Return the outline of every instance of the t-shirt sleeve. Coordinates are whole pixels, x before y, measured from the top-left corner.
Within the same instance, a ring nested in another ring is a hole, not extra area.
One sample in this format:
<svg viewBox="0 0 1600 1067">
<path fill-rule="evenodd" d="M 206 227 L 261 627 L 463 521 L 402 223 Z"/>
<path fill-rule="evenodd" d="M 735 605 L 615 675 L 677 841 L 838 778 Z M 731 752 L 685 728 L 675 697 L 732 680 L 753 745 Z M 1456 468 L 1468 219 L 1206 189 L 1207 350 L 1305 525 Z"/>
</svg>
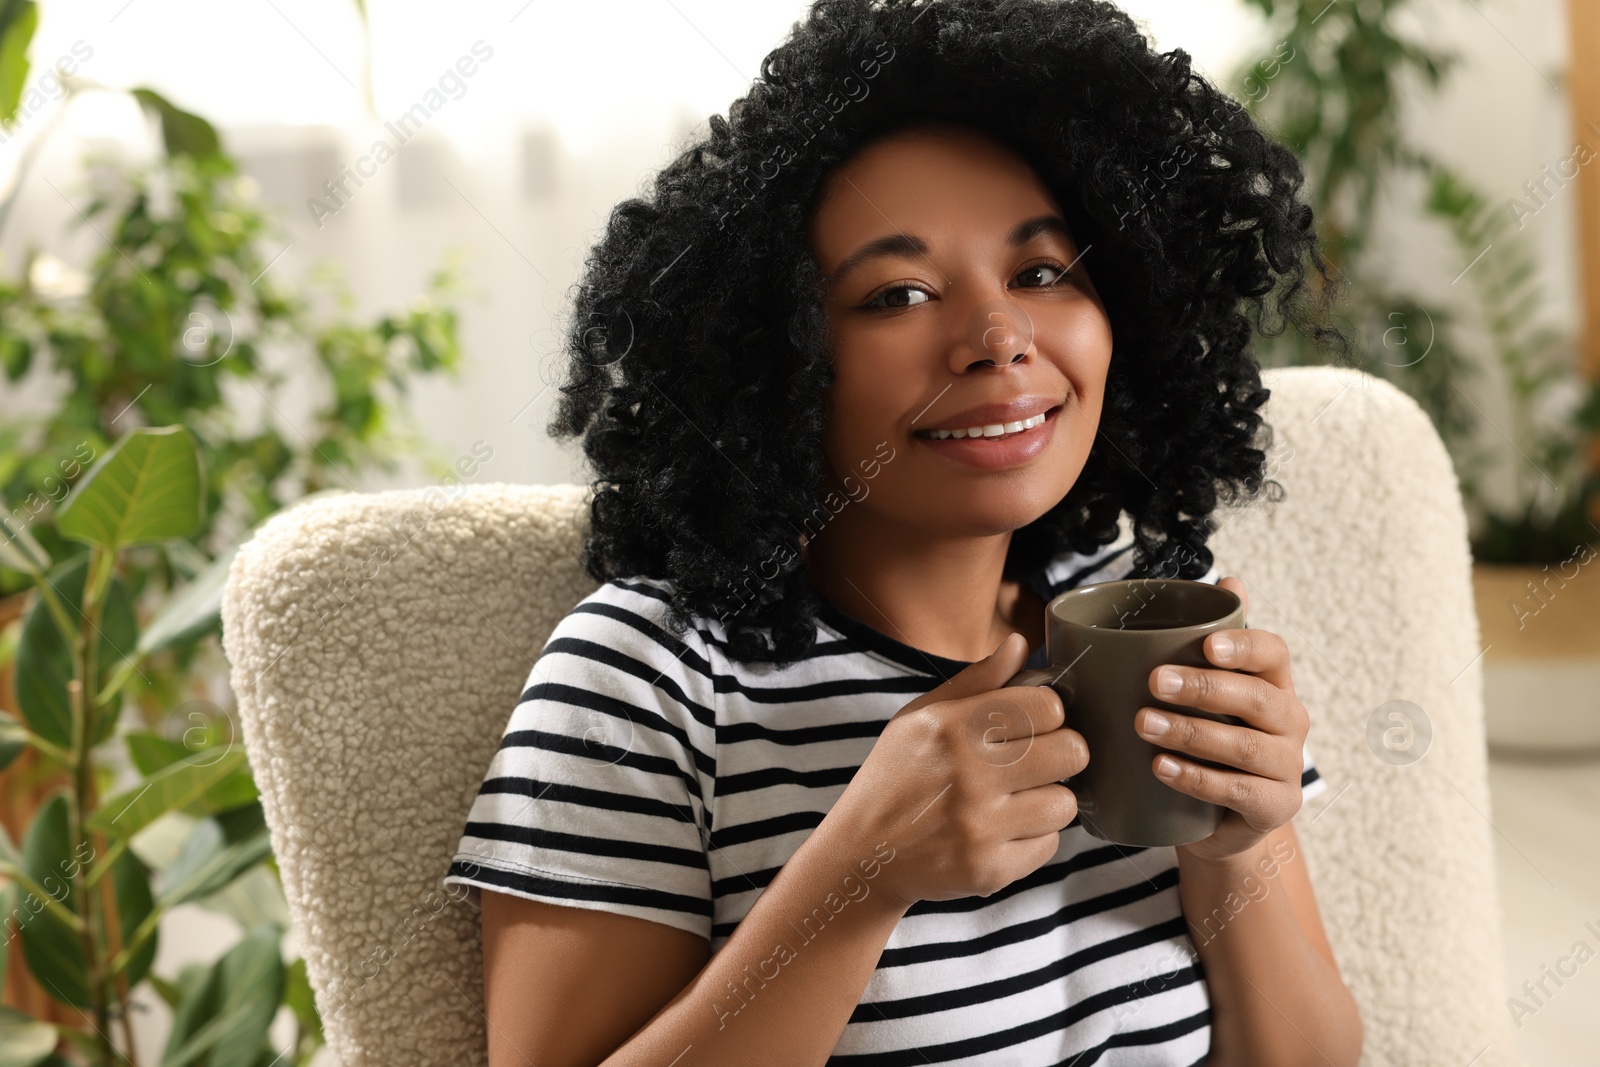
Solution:
<svg viewBox="0 0 1600 1067">
<path fill-rule="evenodd" d="M 1303 764 L 1301 778 L 1302 798 L 1303 802 L 1320 795 L 1328 789 L 1327 781 L 1321 776 L 1314 763 L 1308 745 L 1303 745 Z"/>
<path fill-rule="evenodd" d="M 707 855 L 707 792 L 715 781 L 713 685 L 704 643 L 692 628 L 681 639 L 666 628 L 664 594 L 644 582 L 610 582 L 581 602 L 556 627 L 544 647 L 487 770 L 445 881 L 550 903 L 636 916 L 711 938 L 713 899 Z"/>
</svg>

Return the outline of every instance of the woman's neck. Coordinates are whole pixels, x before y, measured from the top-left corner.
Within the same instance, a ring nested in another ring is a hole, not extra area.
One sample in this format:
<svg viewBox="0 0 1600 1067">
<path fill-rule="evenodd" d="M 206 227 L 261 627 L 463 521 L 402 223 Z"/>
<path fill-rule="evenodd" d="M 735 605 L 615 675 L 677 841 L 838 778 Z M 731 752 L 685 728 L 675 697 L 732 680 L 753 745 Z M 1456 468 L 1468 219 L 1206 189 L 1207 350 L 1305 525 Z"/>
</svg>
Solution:
<svg viewBox="0 0 1600 1067">
<path fill-rule="evenodd" d="M 970 663 L 988 656 L 1012 630 L 1023 632 L 1032 650 L 1043 644 L 1043 603 L 1026 585 L 1002 577 L 1011 534 L 962 538 L 939 537 L 920 531 L 878 529 L 869 516 L 859 514 L 846 521 L 847 508 L 802 548 L 813 588 L 839 609 L 884 634 L 921 651 Z"/>
</svg>

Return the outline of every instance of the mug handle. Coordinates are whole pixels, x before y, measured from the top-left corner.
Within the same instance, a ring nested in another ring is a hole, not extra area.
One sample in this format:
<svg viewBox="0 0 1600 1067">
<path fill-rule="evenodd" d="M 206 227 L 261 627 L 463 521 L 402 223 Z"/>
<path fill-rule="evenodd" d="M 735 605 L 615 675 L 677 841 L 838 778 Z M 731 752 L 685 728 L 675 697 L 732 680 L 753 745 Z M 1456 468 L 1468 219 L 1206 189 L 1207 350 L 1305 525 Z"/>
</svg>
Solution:
<svg viewBox="0 0 1600 1067">
<path fill-rule="evenodd" d="M 1063 727 L 1072 727 L 1073 691 L 1065 671 L 1055 667 L 1024 669 L 1007 681 L 1002 688 L 1014 686 L 1048 686 L 1056 691 L 1062 702 L 1065 715 Z M 1093 797 L 1088 791 L 1086 782 L 1074 783 L 1074 778 L 1082 778 L 1078 775 L 1064 779 L 1060 783 L 1072 788 L 1077 799 L 1080 813 L 1094 811 Z"/>
</svg>

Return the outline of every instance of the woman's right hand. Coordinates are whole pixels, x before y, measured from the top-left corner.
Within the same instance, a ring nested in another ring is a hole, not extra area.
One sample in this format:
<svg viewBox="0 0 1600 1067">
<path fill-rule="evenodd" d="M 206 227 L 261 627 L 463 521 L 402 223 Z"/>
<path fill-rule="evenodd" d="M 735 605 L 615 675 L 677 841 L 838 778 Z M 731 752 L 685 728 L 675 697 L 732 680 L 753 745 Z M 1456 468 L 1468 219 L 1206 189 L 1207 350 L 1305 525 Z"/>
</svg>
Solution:
<svg viewBox="0 0 1600 1067">
<path fill-rule="evenodd" d="M 865 849 L 885 840 L 894 851 L 874 882 L 893 904 L 906 908 L 917 901 L 987 896 L 1044 865 L 1058 852 L 1059 834 L 1077 815 L 1076 796 L 1061 780 L 1081 772 L 1090 758 L 1084 737 L 1065 727 L 1060 695 L 1047 686 L 1004 686 L 1023 668 L 1028 652 L 1026 639 L 1013 632 L 994 652 L 903 707 L 886 725 L 870 753 L 825 819 Z"/>
</svg>

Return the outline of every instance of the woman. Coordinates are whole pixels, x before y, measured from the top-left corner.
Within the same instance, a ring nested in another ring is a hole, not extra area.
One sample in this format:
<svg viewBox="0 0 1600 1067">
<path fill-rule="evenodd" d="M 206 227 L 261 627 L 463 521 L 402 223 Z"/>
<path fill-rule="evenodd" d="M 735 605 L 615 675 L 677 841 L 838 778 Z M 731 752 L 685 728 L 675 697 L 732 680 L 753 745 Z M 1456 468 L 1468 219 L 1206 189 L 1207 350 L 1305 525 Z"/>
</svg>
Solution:
<svg viewBox="0 0 1600 1067">
<path fill-rule="evenodd" d="M 481 892 L 491 1064 L 1355 1064 L 1361 1021 L 1328 945 L 1290 818 L 1320 788 L 1283 641 L 1261 628 L 1222 631 L 1205 646 L 1214 669 L 1182 668 L 1173 702 L 1241 716 L 1245 727 L 1141 711 L 1135 725 L 1175 755 L 1170 786 L 1229 808 L 1215 835 L 1174 849 L 1113 846 L 1084 832 L 1067 779 L 1093 758 L 1049 687 L 1001 688 L 1043 652 L 1043 604 L 1087 581 L 1162 575 L 1218 582 L 1206 543 L 1219 499 L 1249 501 L 1264 488 L 1262 389 L 1241 302 L 1308 324 L 1303 261 L 1322 271 L 1296 162 L 1174 54 L 1155 55 L 1124 13 L 1106 3 L 822 0 L 763 65 L 763 79 L 658 177 L 653 200 L 621 203 L 589 261 L 571 339 L 573 366 L 553 432 L 582 436 L 597 475 L 585 567 L 601 583 L 552 633 L 485 778 L 448 879 Z"/>
</svg>

